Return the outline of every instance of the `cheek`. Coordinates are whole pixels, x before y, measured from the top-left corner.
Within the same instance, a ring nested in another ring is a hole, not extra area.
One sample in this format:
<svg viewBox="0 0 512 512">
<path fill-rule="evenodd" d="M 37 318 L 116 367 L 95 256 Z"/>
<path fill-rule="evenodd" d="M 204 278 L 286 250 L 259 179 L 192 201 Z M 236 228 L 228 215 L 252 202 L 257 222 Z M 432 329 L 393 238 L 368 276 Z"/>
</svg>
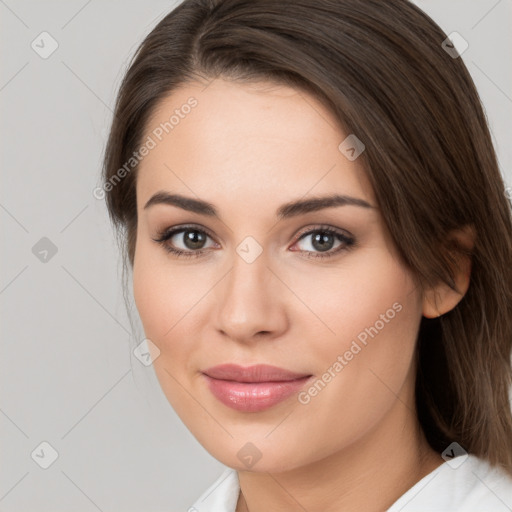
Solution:
<svg viewBox="0 0 512 512">
<path fill-rule="evenodd" d="M 188 313 L 196 301 L 194 292 L 186 293 L 184 286 L 189 290 L 191 285 L 186 272 L 181 272 L 180 269 L 166 264 L 166 255 L 152 247 L 142 244 L 136 248 L 133 270 L 133 291 L 135 303 L 143 326 L 145 335 L 159 349 L 159 354 L 153 362 L 153 368 L 162 388 L 170 403 L 178 410 L 186 410 L 189 399 L 182 391 L 178 383 L 183 381 L 183 372 L 187 372 L 191 345 L 185 342 L 190 334 L 187 330 Z"/>
<path fill-rule="evenodd" d="M 334 350 L 348 350 L 352 340 L 359 339 L 362 343 L 372 335 L 381 339 L 403 329 L 410 334 L 410 328 L 418 321 L 420 309 L 417 290 L 411 274 L 390 254 L 383 248 L 357 253 L 343 261 L 335 268 L 318 268 L 312 273 L 297 270 L 286 276 L 286 281 L 293 284 L 293 290 L 306 307 L 302 307 L 303 314 L 295 319 L 305 329 L 316 329 L 317 335 L 310 338 L 322 341 L 314 347 L 328 355 Z"/>
<path fill-rule="evenodd" d="M 183 278 L 178 277 L 172 278 L 165 272 L 155 267 L 137 272 L 134 266 L 134 275 L 133 282 L 135 303 L 147 338 L 151 339 L 158 347 L 162 353 L 166 353 L 172 347 L 176 351 L 176 345 L 182 347 L 187 346 L 182 343 L 173 345 L 173 340 L 186 335 L 181 331 L 187 324 L 187 314 L 196 302 L 194 293 L 184 293 L 182 287 L 186 285 Z"/>
<path fill-rule="evenodd" d="M 165 255 L 161 249 L 152 247 L 148 242 L 142 241 L 137 243 L 133 268 L 133 293 L 135 302 L 146 336 L 150 339 L 162 350 L 162 341 L 171 335 L 173 326 L 177 323 L 184 302 L 181 296 L 184 275 L 175 269 L 173 271 L 165 265 Z"/>
<path fill-rule="evenodd" d="M 368 257 L 355 259 L 352 267 L 347 265 L 333 273 L 316 274 L 312 288 L 311 279 L 304 276 L 296 278 L 297 294 L 308 298 L 307 304 L 322 322 L 323 326 L 315 320 L 308 328 L 307 316 L 302 322 L 302 332 L 309 332 L 308 338 L 316 341 L 313 351 L 310 345 L 309 350 L 317 375 L 326 385 L 319 383 L 317 395 L 314 389 L 311 394 L 324 398 L 312 398 L 311 402 L 331 402 L 339 405 L 330 410 L 346 411 L 352 410 L 351 418 L 355 418 L 364 413 L 360 408 L 363 403 L 370 416 L 382 410 L 401 388 L 411 367 L 421 312 L 421 304 L 416 286 L 411 274 L 386 252 L 375 251 Z M 309 284 L 309 293 L 305 293 Z"/>
<path fill-rule="evenodd" d="M 207 327 L 203 312 L 208 299 L 207 292 L 214 286 L 218 276 L 213 269 L 199 271 L 195 265 L 179 264 L 171 260 L 164 249 L 142 242 L 136 249 L 133 270 L 133 291 L 135 303 L 147 338 L 158 347 L 159 355 L 153 362 L 153 367 L 163 389 L 171 403 L 179 409 L 186 406 L 188 396 L 180 391 L 181 387 L 177 382 L 184 382 L 197 371 L 196 365 L 202 347 L 196 342 L 202 338 L 201 332 Z"/>
</svg>

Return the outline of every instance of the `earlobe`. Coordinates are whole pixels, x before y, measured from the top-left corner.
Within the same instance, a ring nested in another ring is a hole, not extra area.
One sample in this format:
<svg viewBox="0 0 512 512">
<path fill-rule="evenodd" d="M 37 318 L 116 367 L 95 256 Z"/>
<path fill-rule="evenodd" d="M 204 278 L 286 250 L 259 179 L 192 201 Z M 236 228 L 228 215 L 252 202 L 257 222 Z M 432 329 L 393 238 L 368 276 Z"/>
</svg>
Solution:
<svg viewBox="0 0 512 512">
<path fill-rule="evenodd" d="M 423 316 L 430 318 L 436 318 L 453 309 L 461 300 L 469 287 L 471 271 L 471 256 L 458 252 L 456 257 L 457 261 L 457 266 L 454 270 L 454 278 L 456 290 L 454 290 L 444 282 L 439 283 L 438 285 L 425 291 L 423 297 Z M 468 225 L 452 233 L 450 238 L 456 238 L 464 250 L 471 251 L 474 246 L 476 235 L 474 228 Z"/>
</svg>

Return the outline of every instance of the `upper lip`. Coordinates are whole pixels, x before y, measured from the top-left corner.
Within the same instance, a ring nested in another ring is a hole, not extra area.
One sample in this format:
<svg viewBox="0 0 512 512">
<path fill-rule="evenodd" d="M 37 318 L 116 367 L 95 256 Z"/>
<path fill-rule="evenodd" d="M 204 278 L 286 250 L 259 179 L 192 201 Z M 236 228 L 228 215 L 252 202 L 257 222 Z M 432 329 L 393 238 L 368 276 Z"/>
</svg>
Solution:
<svg viewBox="0 0 512 512">
<path fill-rule="evenodd" d="M 242 382 L 271 382 L 288 381 L 311 376 L 308 374 L 295 372 L 274 366 L 265 364 L 259 364 L 247 367 L 244 367 L 234 364 L 227 363 L 212 367 L 207 369 L 202 372 L 212 378 L 223 380 Z"/>
</svg>

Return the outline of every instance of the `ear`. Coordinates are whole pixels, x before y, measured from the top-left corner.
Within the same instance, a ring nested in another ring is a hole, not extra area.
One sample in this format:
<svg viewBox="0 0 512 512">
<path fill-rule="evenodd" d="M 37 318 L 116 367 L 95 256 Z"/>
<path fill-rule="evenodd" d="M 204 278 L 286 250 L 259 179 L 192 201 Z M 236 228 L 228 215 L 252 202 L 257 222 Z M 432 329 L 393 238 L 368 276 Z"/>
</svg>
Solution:
<svg viewBox="0 0 512 512">
<path fill-rule="evenodd" d="M 446 283 L 442 282 L 432 288 L 427 289 L 424 293 L 423 298 L 423 316 L 430 318 L 438 317 L 454 308 L 460 301 L 466 293 L 470 283 L 471 265 L 471 257 L 467 255 L 457 252 L 456 256 L 457 260 L 457 267 L 453 269 L 455 284 L 458 291 L 452 289 Z M 469 251 L 473 250 L 476 235 L 473 226 L 467 225 L 462 228 L 451 233 L 450 239 L 456 238 L 464 248 Z"/>
</svg>

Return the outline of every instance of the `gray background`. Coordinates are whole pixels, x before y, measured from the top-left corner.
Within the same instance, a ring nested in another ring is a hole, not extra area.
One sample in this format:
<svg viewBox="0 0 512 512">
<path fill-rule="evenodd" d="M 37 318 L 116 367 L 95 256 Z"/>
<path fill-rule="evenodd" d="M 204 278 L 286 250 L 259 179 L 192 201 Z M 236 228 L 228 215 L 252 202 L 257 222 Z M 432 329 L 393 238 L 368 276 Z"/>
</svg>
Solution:
<svg viewBox="0 0 512 512">
<path fill-rule="evenodd" d="M 115 95 L 129 59 L 146 34 L 177 4 L 171 1 L 74 0 L 70 1 L 0 0 L 2 62 L 0 80 L 2 186 L 0 190 L 0 216 L 2 228 L 0 291 L 2 355 L 0 359 L 2 394 L 0 407 L 1 445 L 0 512 L 41 511 L 185 511 L 224 467 L 199 445 L 175 414 L 162 393 L 151 366 L 145 368 L 129 351 L 143 336 L 141 328 L 133 338 L 122 295 L 120 260 L 103 201 L 94 198 L 91 191 L 100 184 L 100 165 Z M 511 147 L 512 102 L 511 31 L 512 0 L 433 0 L 416 2 L 448 33 L 458 31 L 470 44 L 462 57 L 472 74 L 486 108 L 504 177 L 512 184 Z M 45 60 L 31 48 L 32 41 L 43 31 L 48 31 L 60 46 Z M 45 440 L 58 452 L 58 459 L 47 469 L 42 469 L 30 455 Z M 45 236 L 58 250 L 43 263 L 31 250 Z"/>
</svg>

